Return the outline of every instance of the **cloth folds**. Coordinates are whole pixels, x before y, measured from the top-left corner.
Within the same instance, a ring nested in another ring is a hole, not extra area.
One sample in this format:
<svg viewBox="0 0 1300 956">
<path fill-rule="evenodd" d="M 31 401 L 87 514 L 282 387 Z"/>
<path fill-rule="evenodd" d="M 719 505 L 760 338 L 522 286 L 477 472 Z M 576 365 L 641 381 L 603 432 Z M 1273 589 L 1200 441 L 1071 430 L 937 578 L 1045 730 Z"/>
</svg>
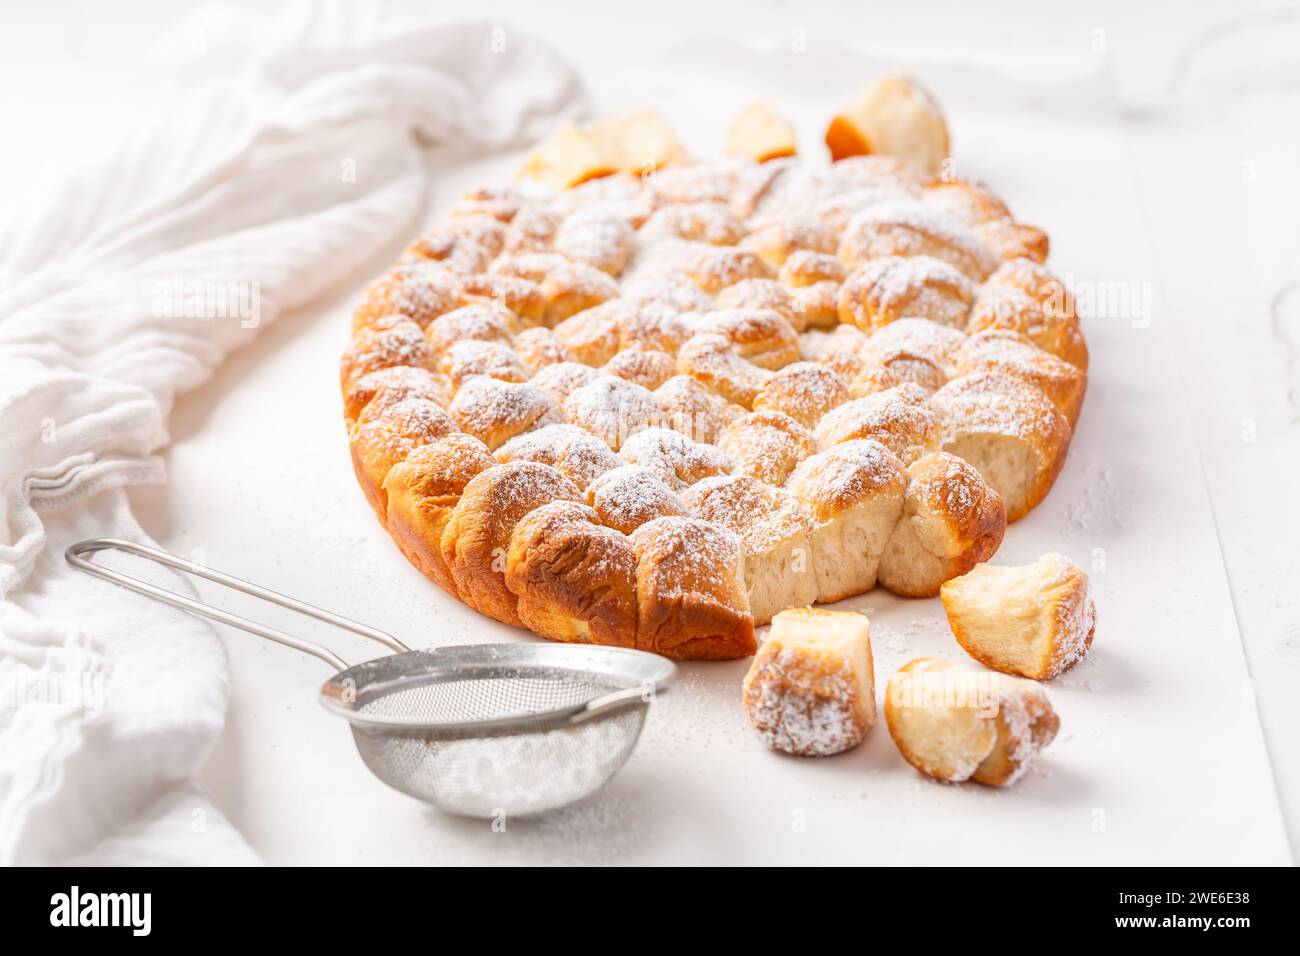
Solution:
<svg viewBox="0 0 1300 956">
<path fill-rule="evenodd" d="M 203 382 L 227 353 L 252 341 L 266 323 L 322 294 L 354 263 L 376 254 L 411 228 L 422 210 L 427 186 L 422 150 L 435 142 L 481 152 L 520 146 L 586 110 L 586 96 L 574 71 L 539 42 L 485 23 L 436 24 L 338 4 L 297 6 L 275 22 L 228 12 L 204 25 L 205 62 L 222 64 L 222 76 L 196 75 L 204 85 L 174 117 L 131 135 L 107 160 L 80 172 L 46 202 L 33 203 L 0 236 L 0 863 L 239 863 L 257 857 L 192 782 L 225 720 L 227 670 L 221 646 L 209 625 L 77 573 L 63 561 L 62 550 L 75 539 L 105 535 L 145 540 L 129 509 L 123 486 L 165 478 L 157 451 L 168 442 L 166 423 L 175 395 Z M 171 571 L 123 558 L 132 573 L 181 592 L 189 586 Z"/>
</svg>

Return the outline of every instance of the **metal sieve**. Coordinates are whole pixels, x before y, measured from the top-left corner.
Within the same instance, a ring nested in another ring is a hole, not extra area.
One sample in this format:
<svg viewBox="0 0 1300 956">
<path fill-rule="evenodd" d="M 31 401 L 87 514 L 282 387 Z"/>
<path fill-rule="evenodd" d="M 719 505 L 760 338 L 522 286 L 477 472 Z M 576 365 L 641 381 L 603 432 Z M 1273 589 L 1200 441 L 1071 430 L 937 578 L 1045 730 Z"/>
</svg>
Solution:
<svg viewBox="0 0 1300 956">
<path fill-rule="evenodd" d="M 321 687 L 320 699 L 325 708 L 349 721 L 358 752 L 369 769 L 387 785 L 451 813 L 480 817 L 529 815 L 563 807 L 598 790 L 621 768 L 636 744 L 651 700 L 674 682 L 677 668 L 667 659 L 636 650 L 592 645 L 536 644 L 482 644 L 411 650 L 389 634 L 161 550 L 118 539 L 99 538 L 73 544 L 64 555 L 73 567 L 196 615 L 243 630 L 312 655 L 340 670 Z M 102 549 L 122 551 L 203 578 L 347 630 L 386 646 L 399 653 L 351 666 L 325 647 L 137 579 L 88 559 Z"/>
</svg>

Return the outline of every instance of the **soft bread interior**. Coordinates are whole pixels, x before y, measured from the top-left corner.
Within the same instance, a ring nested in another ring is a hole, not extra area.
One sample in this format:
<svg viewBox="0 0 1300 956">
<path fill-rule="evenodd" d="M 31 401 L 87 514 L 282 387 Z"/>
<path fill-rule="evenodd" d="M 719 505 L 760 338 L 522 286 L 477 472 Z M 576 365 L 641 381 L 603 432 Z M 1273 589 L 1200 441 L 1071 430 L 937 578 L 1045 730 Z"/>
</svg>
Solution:
<svg viewBox="0 0 1300 956">
<path fill-rule="evenodd" d="M 943 450 L 965 460 L 977 469 L 986 482 L 1000 495 L 1007 510 L 1008 520 L 1024 515 L 1034 503 L 1031 499 L 1039 485 L 1040 456 L 1030 443 L 1015 437 L 985 433 L 972 433 L 962 435 L 944 444 Z"/>
<path fill-rule="evenodd" d="M 948 582 L 944 589 L 944 602 L 950 616 L 958 621 L 962 644 L 978 648 L 981 657 L 1017 672 L 1036 672 L 1046 666 L 1051 654 L 1052 621 L 1044 619 L 1050 605 L 1043 602 L 1043 591 L 1054 580 L 1054 575 L 1040 562 L 1028 567 L 1005 567 L 981 564 L 966 575 Z"/>
<path fill-rule="evenodd" d="M 745 538 L 744 578 L 751 611 L 756 625 L 766 624 L 778 613 L 788 608 L 810 604 L 817 600 L 817 581 L 813 548 L 807 534 L 795 533 L 785 539 L 767 541 L 765 547 L 758 545 L 749 537 Z"/>
<path fill-rule="evenodd" d="M 875 585 L 881 557 L 902 511 L 902 498 L 892 495 L 880 497 L 848 509 L 816 528 L 812 535 L 812 557 L 816 579 L 816 601 L 830 603 L 871 590 Z"/>
</svg>

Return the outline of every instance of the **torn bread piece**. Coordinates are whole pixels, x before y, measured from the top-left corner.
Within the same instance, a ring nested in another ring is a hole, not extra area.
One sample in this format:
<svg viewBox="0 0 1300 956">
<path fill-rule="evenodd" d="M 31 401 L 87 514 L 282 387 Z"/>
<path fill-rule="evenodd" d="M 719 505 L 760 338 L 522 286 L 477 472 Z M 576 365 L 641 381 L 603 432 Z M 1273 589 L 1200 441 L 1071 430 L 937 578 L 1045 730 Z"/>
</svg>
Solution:
<svg viewBox="0 0 1300 956">
<path fill-rule="evenodd" d="M 537 181 L 558 189 L 573 187 L 592 179 L 620 172 L 647 174 L 665 165 L 685 159 L 687 154 L 667 120 L 655 110 L 642 110 L 606 118 L 586 125 L 568 124 L 560 127 L 527 157 L 517 173 L 518 178 Z"/>
<path fill-rule="evenodd" d="M 743 707 L 752 725 L 767 745 L 781 752 L 804 756 L 828 756 L 859 745 L 876 720 L 874 676 L 869 623 L 865 614 L 808 608 L 792 608 L 775 615 L 769 635 L 755 657 L 743 683 Z"/>
<path fill-rule="evenodd" d="M 797 149 L 794 127 L 777 112 L 774 106 L 768 101 L 757 101 L 748 105 L 736 115 L 728 126 L 724 150 L 727 155 L 762 162 L 777 158 L 796 155 Z"/>
<path fill-rule="evenodd" d="M 905 75 L 892 74 L 880 77 L 851 105 L 833 118 L 825 134 L 825 140 L 834 162 L 857 155 L 882 154 L 909 160 L 931 175 L 937 175 L 950 152 L 950 142 L 945 120 L 934 98 L 914 79 Z"/>
<path fill-rule="evenodd" d="M 950 625 L 958 643 L 972 658 L 996 670 L 1037 680 L 1049 680 L 1076 664 L 1088 652 L 1094 636 L 1096 611 L 1085 572 L 1060 554 L 1048 553 L 1029 565 L 1016 567 L 980 564 L 964 575 L 944 582 L 940 593 Z"/>
<path fill-rule="evenodd" d="M 1055 738 L 1060 722 L 1044 689 L 1028 680 L 966 668 L 935 656 L 912 660 L 891 677 L 885 693 L 885 715 L 889 731 L 904 759 L 925 776 L 941 782 L 955 783 L 970 780 L 1000 788 L 1015 783 L 1028 769 L 1037 754 Z"/>
</svg>

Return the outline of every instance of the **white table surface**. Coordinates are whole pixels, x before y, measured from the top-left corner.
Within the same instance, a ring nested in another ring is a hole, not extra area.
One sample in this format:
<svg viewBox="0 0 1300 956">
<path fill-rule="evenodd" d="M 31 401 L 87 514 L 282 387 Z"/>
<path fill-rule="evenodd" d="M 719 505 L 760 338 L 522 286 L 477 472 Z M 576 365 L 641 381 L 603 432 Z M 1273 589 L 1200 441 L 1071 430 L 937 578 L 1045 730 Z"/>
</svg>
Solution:
<svg viewBox="0 0 1300 956">
<path fill-rule="evenodd" d="M 1209 498 L 1230 592 L 1250 676 L 1236 701 L 1205 700 L 1204 709 L 1262 721 L 1273 771 L 1247 783 L 1253 806 L 1282 805 L 1293 853 L 1300 828 L 1300 750 L 1294 743 L 1300 708 L 1300 620 L 1293 586 L 1300 517 L 1287 498 L 1298 462 L 1296 389 L 1300 389 L 1300 240 L 1294 226 L 1298 158 L 1296 94 L 1286 58 L 1300 32 L 1296 15 L 1267 4 L 1094 5 L 1092 12 L 1049 11 L 1038 4 L 999 4 L 996 18 L 947 1 L 813 17 L 795 3 L 763 3 L 709 14 L 685 4 L 633 24 L 611 7 L 580 13 L 574 4 L 551 5 L 542 19 L 525 3 L 488 5 L 505 21 L 527 24 L 580 63 L 593 87 L 614 88 L 668 50 L 750 40 L 782 45 L 796 28 L 810 40 L 852 32 L 859 45 L 901 56 L 957 46 L 982 58 L 1011 60 L 1098 51 L 1115 74 L 1138 215 L 1151 248 L 1141 250 L 1167 324 L 1160 348 L 1170 389 L 1181 387 Z M 552 822 L 518 825 L 507 848 L 485 827 L 449 822 L 378 786 L 358 764 L 346 735 L 323 719 L 312 700 L 321 675 L 306 661 L 228 633 L 234 693 L 227 727 L 202 780 L 249 841 L 272 862 L 817 859 L 989 859 L 986 848 L 959 841 L 972 799 L 992 825 L 1020 808 L 998 795 L 906 782 L 932 814 L 936 838 L 914 855 L 872 811 L 872 791 L 903 786 L 886 760 L 891 744 L 878 729 L 861 752 L 817 768 L 761 754 L 734 713 L 719 712 L 719 685 L 738 680 L 743 664 L 691 670 L 675 706 L 713 729 L 667 743 L 647 731 L 647 743 L 607 795 Z M 171 484 L 132 492 L 143 526 L 164 545 L 324 605 L 339 607 L 411 637 L 421 628 L 479 641 L 509 630 L 453 607 L 398 558 L 350 483 L 341 428 L 319 403 L 331 390 L 349 297 L 383 262 L 362 263 L 334 297 L 277 323 L 201 388 L 181 398 L 172 417 Z M 160 27 L 190 3 L 132 2 L 105 8 L 58 3 L 9 10 L 0 37 L 0 106 L 13 148 L 0 151 L 0 200 L 30 189 L 120 127 L 150 114 L 139 96 L 161 65 L 152 56 Z M 747 789 L 779 787 L 799 795 L 753 836 L 767 847 L 759 854 L 713 798 L 712 780 L 739 752 Z M 877 654 L 905 656 L 935 647 L 938 610 L 870 594 L 854 605 L 873 608 L 883 628 Z M 1195 862 L 1196 846 L 1172 855 L 1158 836 L 1113 820 L 1108 838 L 1077 859 Z M 1106 497 L 1106 480 L 1077 450 L 1046 509 L 1096 499 L 1104 522 L 1120 522 L 1126 502 Z M 817 826 L 819 812 L 860 791 L 865 834 L 879 841 L 875 854 L 855 854 Z M 1098 781 L 1046 773 L 1033 780 L 1038 800 L 1074 800 Z M 485 176 L 445 156 L 433 157 L 441 195 L 453 194 Z M 1289 850 L 1252 839 L 1249 821 L 1240 821 L 1242 861 L 1284 861 Z M 1076 679 L 1116 687 L 1151 680 L 1101 656 L 1104 681 L 1082 668 Z M 1003 548 L 1006 560 L 1083 544 L 1035 541 L 1031 527 Z M 1106 426 L 1090 403 L 1079 440 L 1104 450 Z M 1009 849 L 997 859 L 1044 859 L 1075 840 Z M 1095 351 L 1127 347 L 1110 329 L 1090 337 Z M 267 489 L 303 481 L 302 508 Z M 1044 223 L 1067 251 L 1069 223 L 1057 215 Z M 1222 567 L 1206 561 L 1204 587 L 1222 586 Z M 1059 693 L 1085 710 L 1089 691 L 1066 686 Z M 1149 598 L 1176 610 L 1180 595 L 1171 588 Z M 340 648 L 360 659 L 367 650 L 345 640 Z M 786 818 L 805 814 L 802 832 Z M 1274 786 L 1275 802 L 1254 793 Z"/>
</svg>

